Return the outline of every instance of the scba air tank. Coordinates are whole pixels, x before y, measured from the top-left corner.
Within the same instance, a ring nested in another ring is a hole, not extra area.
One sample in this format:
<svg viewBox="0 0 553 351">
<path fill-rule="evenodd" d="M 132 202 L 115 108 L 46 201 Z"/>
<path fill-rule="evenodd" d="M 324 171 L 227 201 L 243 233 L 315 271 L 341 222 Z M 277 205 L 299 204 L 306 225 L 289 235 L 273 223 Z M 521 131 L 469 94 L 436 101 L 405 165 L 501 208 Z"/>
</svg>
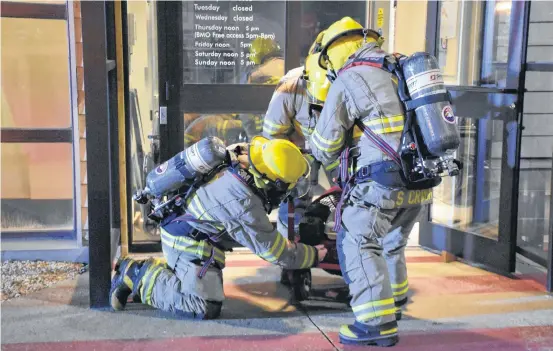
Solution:
<svg viewBox="0 0 553 351">
<path fill-rule="evenodd" d="M 446 100 L 417 107 L 415 111 L 416 117 L 425 146 L 432 155 L 439 157 L 450 154 L 457 149 L 460 143 L 460 137 L 452 107 Z M 443 77 L 436 58 L 428 53 L 416 53 L 406 59 L 402 66 L 404 77 L 406 80 L 407 88 L 412 100 L 423 97 L 447 92 L 444 84 Z"/>
<path fill-rule="evenodd" d="M 222 164 L 226 159 L 226 148 L 224 142 L 220 139 L 216 137 L 206 137 L 195 143 L 156 168 L 149 173 L 146 180 L 147 192 L 155 197 L 159 197 L 176 190 L 186 185 L 190 185 L 199 175 L 208 173 L 216 167 Z"/>
</svg>

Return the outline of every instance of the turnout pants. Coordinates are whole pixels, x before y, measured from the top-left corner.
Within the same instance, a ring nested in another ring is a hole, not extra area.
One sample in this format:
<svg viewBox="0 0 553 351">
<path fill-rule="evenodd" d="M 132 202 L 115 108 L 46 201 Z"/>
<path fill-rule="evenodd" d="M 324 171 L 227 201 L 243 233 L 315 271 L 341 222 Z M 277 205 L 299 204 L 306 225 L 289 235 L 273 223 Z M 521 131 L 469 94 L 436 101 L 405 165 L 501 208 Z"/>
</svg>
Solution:
<svg viewBox="0 0 553 351">
<path fill-rule="evenodd" d="M 164 240 L 162 244 L 163 253 L 167 261 L 167 265 L 158 265 L 149 267 L 143 279 L 143 294 L 141 294 L 142 302 L 159 309 L 189 318 L 207 319 L 216 318 L 220 315 L 221 308 L 224 297 L 222 271 L 217 268 L 210 266 L 203 277 L 199 279 L 198 274 L 202 268 L 199 264 L 194 263 L 189 253 L 178 249 L 178 243 Z"/>
<path fill-rule="evenodd" d="M 352 296 L 351 305 L 357 321 L 375 327 L 395 321 L 395 303 L 407 298 L 408 286 L 406 263 L 404 250 L 411 230 L 419 218 L 423 207 L 414 200 L 411 207 L 401 208 L 396 205 L 408 203 L 407 199 L 415 199 L 408 191 L 396 191 L 385 188 L 373 183 L 361 183 L 353 187 L 343 207 L 342 218 L 342 228 L 338 234 L 337 245 L 341 269 L 344 279 L 348 285 Z"/>
</svg>

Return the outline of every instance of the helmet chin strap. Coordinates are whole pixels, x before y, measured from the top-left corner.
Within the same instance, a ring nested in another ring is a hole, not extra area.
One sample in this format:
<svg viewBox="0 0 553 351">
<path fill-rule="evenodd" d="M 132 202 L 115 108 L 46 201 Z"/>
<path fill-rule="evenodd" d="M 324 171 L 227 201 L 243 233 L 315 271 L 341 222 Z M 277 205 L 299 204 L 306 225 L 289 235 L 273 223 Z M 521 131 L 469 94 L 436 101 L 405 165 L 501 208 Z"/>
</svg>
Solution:
<svg viewBox="0 0 553 351">
<path fill-rule="evenodd" d="M 332 63 L 329 58 L 327 54 L 325 58 L 325 59 L 327 63 L 327 73 L 326 75 L 329 81 L 333 84 L 337 77 L 337 74 L 333 67 Z"/>
</svg>

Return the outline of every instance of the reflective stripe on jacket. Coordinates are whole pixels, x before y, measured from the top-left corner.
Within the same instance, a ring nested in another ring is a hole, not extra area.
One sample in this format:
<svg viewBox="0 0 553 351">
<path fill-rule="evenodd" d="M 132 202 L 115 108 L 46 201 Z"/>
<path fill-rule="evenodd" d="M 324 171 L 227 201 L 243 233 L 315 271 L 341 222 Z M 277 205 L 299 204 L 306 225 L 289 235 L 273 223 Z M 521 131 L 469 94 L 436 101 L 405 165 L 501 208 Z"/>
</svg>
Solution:
<svg viewBox="0 0 553 351">
<path fill-rule="evenodd" d="M 311 148 L 306 143 L 306 137 L 310 137 L 316 122 L 315 118 L 310 116 L 307 95 L 306 84 L 302 78 L 303 69 L 297 68 L 288 72 L 286 76 L 282 79 L 273 94 L 263 122 L 263 136 L 270 139 L 276 138 L 289 140 L 302 149 Z"/>
<path fill-rule="evenodd" d="M 397 87 L 391 74 L 377 67 L 363 66 L 356 66 L 342 72 L 331 86 L 323 109 L 311 138 L 311 144 L 313 155 L 325 165 L 329 165 L 337 160 L 341 152 L 351 138 L 351 146 L 359 146 L 354 151 L 354 155 L 358 156 L 357 163 L 358 167 L 387 159 L 385 155 L 354 125 L 355 120 L 359 119 L 376 133 L 380 135 L 392 148 L 397 149 L 404 123 L 403 106 L 397 94 Z M 372 42 L 361 47 L 352 57 L 367 57 L 387 56 L 385 52 L 380 49 Z"/>
</svg>

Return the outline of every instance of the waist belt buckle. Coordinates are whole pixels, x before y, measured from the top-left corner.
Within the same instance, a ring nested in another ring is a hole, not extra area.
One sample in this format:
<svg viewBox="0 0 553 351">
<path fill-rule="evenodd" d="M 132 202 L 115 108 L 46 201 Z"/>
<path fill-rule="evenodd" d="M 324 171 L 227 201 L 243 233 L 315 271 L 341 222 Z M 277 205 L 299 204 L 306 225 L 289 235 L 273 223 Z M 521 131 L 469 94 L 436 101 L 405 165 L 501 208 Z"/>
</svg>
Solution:
<svg viewBox="0 0 553 351">
<path fill-rule="evenodd" d="M 196 229 L 195 229 L 190 232 L 189 231 L 188 237 L 189 237 L 194 240 L 199 241 L 202 239 L 198 237 L 203 233 Z"/>
<path fill-rule="evenodd" d="M 371 167 L 369 164 L 368 166 L 364 166 L 360 169 L 358 173 L 358 177 L 364 180 L 364 179 L 369 177 L 371 173 Z"/>
</svg>

